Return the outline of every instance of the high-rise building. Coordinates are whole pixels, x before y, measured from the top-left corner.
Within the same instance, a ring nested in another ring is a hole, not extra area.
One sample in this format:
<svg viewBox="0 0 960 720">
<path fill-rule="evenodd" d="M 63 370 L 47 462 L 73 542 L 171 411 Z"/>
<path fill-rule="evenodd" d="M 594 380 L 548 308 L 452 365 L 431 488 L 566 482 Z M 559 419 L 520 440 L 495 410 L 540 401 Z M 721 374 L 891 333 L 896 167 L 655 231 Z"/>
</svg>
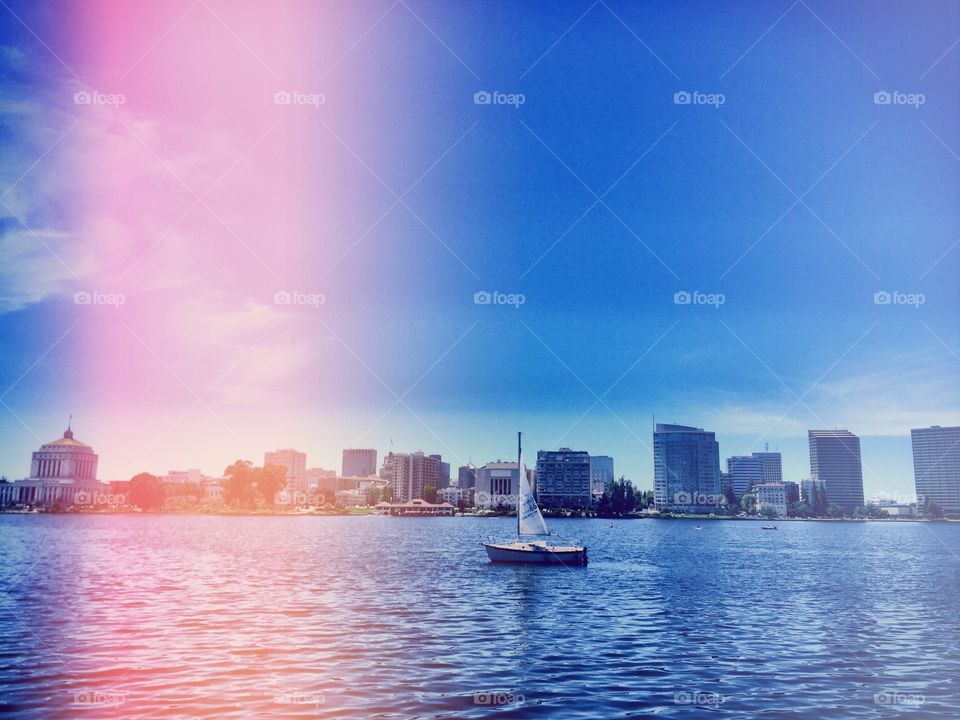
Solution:
<svg viewBox="0 0 960 720">
<path fill-rule="evenodd" d="M 341 475 L 345 477 L 364 477 L 375 476 L 377 473 L 377 449 L 359 449 L 349 448 L 342 451 L 342 464 Z"/>
<path fill-rule="evenodd" d="M 738 499 L 753 486 L 762 483 L 782 483 L 782 460 L 780 452 L 755 452 L 748 456 L 733 456 L 726 459 L 728 481 Z"/>
<path fill-rule="evenodd" d="M 536 494 L 538 503 L 543 507 L 554 507 L 577 508 L 589 507 L 592 502 L 591 481 L 591 460 L 587 451 L 575 451 L 568 448 L 562 448 L 556 451 L 538 451 L 536 469 Z"/>
<path fill-rule="evenodd" d="M 918 508 L 922 509 L 927 501 L 933 502 L 943 510 L 945 516 L 951 518 L 960 518 L 960 426 L 949 427 L 934 426 L 911 430 L 915 479 Z"/>
<path fill-rule="evenodd" d="M 437 489 L 441 489 L 449 487 L 450 483 L 450 464 L 442 461 L 442 458 L 440 454 L 433 454 L 429 456 L 439 462 L 439 472 Z"/>
<path fill-rule="evenodd" d="M 458 487 L 463 488 L 476 488 L 477 469 L 473 464 L 469 463 L 467 465 L 461 466 L 458 470 Z"/>
<path fill-rule="evenodd" d="M 614 479 L 614 461 L 612 457 L 608 456 L 594 456 L 590 455 L 591 490 L 594 496 L 602 496 L 605 490 Z"/>
<path fill-rule="evenodd" d="M 307 482 L 306 459 L 306 454 L 291 448 L 286 448 L 270 452 L 266 452 L 264 456 L 264 466 L 271 465 L 283 466 L 286 470 L 287 485 L 285 490 L 293 492 L 307 492 L 308 488 Z"/>
<path fill-rule="evenodd" d="M 844 429 L 837 430 L 808 430 L 811 476 L 814 481 L 821 481 L 825 489 L 828 504 L 837 503 L 848 513 L 864 505 L 864 495 L 859 437 Z"/>
<path fill-rule="evenodd" d="M 714 432 L 688 426 L 667 424 L 656 424 L 654 432 L 654 481 L 655 507 L 661 511 L 684 512 L 711 512 L 716 510 L 721 500 L 719 449 Z"/>
<path fill-rule="evenodd" d="M 431 484 L 435 489 L 439 489 L 440 485 L 441 472 L 439 456 L 426 456 L 421 450 L 414 453 L 390 453 L 384 461 L 384 467 L 381 471 L 381 478 L 385 474 L 392 485 L 394 502 L 400 503 L 423 498 L 424 487 Z"/>
</svg>

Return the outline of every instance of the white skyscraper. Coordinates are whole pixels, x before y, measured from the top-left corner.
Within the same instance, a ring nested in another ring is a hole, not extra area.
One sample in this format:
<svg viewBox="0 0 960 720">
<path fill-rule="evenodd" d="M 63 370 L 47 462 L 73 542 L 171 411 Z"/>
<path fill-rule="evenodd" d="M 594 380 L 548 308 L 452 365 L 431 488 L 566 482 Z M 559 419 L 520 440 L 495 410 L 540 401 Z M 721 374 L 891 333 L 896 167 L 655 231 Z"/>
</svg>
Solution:
<svg viewBox="0 0 960 720">
<path fill-rule="evenodd" d="M 306 454 L 293 449 L 287 448 L 265 453 L 264 460 L 264 465 L 277 465 L 285 467 L 287 472 L 287 491 L 307 492 Z"/>
<path fill-rule="evenodd" d="M 960 519 L 960 427 L 949 427 L 933 426 L 929 428 L 911 429 L 917 501 L 921 509 L 927 500 L 939 506 L 947 517 Z"/>
</svg>

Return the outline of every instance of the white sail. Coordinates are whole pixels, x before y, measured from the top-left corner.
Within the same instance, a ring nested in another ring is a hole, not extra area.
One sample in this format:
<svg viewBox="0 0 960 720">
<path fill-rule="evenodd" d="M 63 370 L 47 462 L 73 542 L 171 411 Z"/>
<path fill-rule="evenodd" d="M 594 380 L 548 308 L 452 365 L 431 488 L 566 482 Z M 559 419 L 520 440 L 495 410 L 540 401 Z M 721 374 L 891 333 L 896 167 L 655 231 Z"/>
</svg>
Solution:
<svg viewBox="0 0 960 720">
<path fill-rule="evenodd" d="M 519 470 L 518 513 L 518 529 L 519 535 L 549 535 L 545 521 L 535 499 L 527 477 L 525 466 L 521 459 L 518 464 Z"/>
</svg>

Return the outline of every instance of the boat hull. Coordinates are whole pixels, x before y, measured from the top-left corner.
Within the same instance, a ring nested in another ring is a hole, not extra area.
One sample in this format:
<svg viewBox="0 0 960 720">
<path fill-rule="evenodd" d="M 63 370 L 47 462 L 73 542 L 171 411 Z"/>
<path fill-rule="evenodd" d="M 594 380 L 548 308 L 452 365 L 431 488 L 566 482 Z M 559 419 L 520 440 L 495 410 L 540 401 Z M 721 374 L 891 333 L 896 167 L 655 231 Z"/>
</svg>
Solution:
<svg viewBox="0 0 960 720">
<path fill-rule="evenodd" d="M 491 562 L 498 563 L 580 566 L 585 566 L 588 562 L 587 548 L 573 546 L 565 547 L 553 546 L 537 543 L 514 543 L 510 544 L 483 544 Z"/>
</svg>

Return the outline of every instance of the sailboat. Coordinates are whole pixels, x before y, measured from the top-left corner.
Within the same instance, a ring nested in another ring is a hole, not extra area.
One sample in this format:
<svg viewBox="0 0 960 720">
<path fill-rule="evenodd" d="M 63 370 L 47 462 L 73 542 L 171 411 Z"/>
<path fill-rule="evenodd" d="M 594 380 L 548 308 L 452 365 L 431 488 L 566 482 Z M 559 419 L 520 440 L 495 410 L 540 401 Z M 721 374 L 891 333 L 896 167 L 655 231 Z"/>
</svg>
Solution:
<svg viewBox="0 0 960 720">
<path fill-rule="evenodd" d="M 521 433 L 518 433 L 518 472 L 517 539 L 511 543 L 500 544 L 484 543 L 490 561 L 497 563 L 551 564 L 585 566 L 588 562 L 587 547 L 574 545 L 566 546 L 551 545 L 545 540 L 524 539 L 533 536 L 549 536 L 550 532 L 534 497 L 526 473 L 522 458 Z"/>
</svg>

